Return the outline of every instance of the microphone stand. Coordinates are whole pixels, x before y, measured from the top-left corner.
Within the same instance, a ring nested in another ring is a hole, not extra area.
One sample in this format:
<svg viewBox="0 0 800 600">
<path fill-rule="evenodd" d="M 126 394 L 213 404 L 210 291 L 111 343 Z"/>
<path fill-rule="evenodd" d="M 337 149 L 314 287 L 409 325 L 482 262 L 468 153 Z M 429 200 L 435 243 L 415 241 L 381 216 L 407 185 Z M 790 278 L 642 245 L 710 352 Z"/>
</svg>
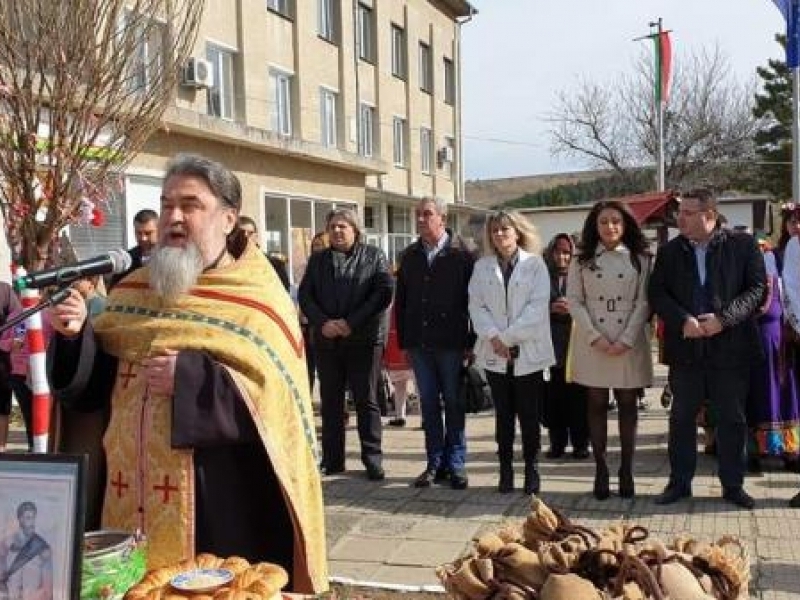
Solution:
<svg viewBox="0 0 800 600">
<path fill-rule="evenodd" d="M 0 334 L 26 320 L 31 316 L 49 307 L 59 304 L 67 299 L 70 295 L 70 287 L 68 286 L 60 289 L 36 305 L 23 311 L 2 325 L 0 325 Z"/>
</svg>

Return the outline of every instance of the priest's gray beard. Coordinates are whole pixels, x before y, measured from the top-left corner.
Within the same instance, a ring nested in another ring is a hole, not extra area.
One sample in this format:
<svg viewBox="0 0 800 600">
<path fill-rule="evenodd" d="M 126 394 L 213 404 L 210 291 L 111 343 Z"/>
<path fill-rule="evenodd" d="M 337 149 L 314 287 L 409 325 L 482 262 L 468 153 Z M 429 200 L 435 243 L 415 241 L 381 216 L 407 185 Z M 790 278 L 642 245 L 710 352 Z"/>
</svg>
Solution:
<svg viewBox="0 0 800 600">
<path fill-rule="evenodd" d="M 178 297 L 187 292 L 197 281 L 204 268 L 203 257 L 197 245 L 191 242 L 185 248 L 173 247 L 159 247 L 154 250 L 148 264 L 150 270 L 149 279 L 150 286 L 168 305 L 173 304 L 177 301 Z"/>
</svg>

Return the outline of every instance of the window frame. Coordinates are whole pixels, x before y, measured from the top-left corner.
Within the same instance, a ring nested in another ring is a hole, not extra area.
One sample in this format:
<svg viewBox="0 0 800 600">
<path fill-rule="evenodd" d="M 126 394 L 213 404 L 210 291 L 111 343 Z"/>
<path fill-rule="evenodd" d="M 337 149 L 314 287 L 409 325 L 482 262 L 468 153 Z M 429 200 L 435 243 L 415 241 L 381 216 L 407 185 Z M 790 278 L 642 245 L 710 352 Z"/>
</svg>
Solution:
<svg viewBox="0 0 800 600">
<path fill-rule="evenodd" d="M 408 75 L 407 47 L 406 38 L 406 33 L 404 28 L 392 22 L 391 27 L 391 47 L 392 75 L 402 80 L 406 80 Z"/>
<path fill-rule="evenodd" d="M 449 105 L 455 105 L 456 96 L 455 77 L 455 68 L 453 60 L 447 57 L 443 57 L 444 97 L 444 102 Z"/>
<path fill-rule="evenodd" d="M 292 73 L 276 67 L 269 67 L 268 72 L 271 89 L 272 103 L 270 114 L 270 125 L 273 132 L 284 137 L 291 137 L 293 133 L 292 103 L 293 97 L 293 84 L 294 77 Z M 281 92 L 285 92 L 285 96 Z"/>
<path fill-rule="evenodd" d="M 432 53 L 430 44 L 421 40 L 418 47 L 419 57 L 419 84 L 420 90 L 428 94 L 433 94 L 433 74 Z"/>
<path fill-rule="evenodd" d="M 376 62 L 375 19 L 374 12 L 371 6 L 359 2 L 357 6 L 357 33 L 358 53 L 359 59 L 372 63 Z"/>
<path fill-rule="evenodd" d="M 374 106 L 363 102 L 359 106 L 359 128 L 358 151 L 359 155 L 368 158 L 373 157 L 375 152 L 375 124 L 376 110 Z M 365 118 L 366 114 L 370 117 Z"/>
<path fill-rule="evenodd" d="M 165 66 L 164 57 L 164 49 L 166 45 L 168 32 L 167 23 L 160 19 L 144 16 L 136 17 L 133 11 L 125 9 L 121 27 L 125 28 L 135 26 L 138 22 L 144 20 L 148 23 L 141 23 L 141 27 L 146 29 L 151 37 L 156 31 L 160 32 L 160 39 L 154 50 L 152 49 L 154 45 L 150 37 L 144 37 L 143 32 L 137 28 L 135 55 L 130 66 L 130 73 L 128 81 L 129 89 L 137 93 L 145 93 L 160 82 L 163 78 L 163 70 Z"/>
<path fill-rule="evenodd" d="M 294 19 L 294 0 L 267 0 L 266 5 L 268 10 L 281 16 L 290 19 Z"/>
<path fill-rule="evenodd" d="M 237 52 L 230 48 L 211 42 L 206 42 L 206 59 L 211 63 L 214 76 L 214 85 L 207 92 L 207 115 L 230 121 L 235 120 L 235 62 Z M 214 94 L 218 94 L 220 106 L 219 110 L 220 114 L 216 114 L 213 108 Z M 228 77 L 223 77 L 223 63 L 226 59 L 229 67 Z M 217 53 L 217 58 L 213 57 L 211 53 Z"/>
<path fill-rule="evenodd" d="M 433 167 L 434 163 L 433 158 L 433 133 L 431 128 L 427 127 L 420 127 L 420 167 L 422 173 L 428 175 L 432 174 Z"/>
<path fill-rule="evenodd" d="M 324 147 L 333 148 L 339 148 L 338 104 L 338 91 L 327 87 L 322 86 L 320 89 L 320 123 L 321 143 Z M 332 109 L 330 109 L 328 100 L 332 100 Z"/>
<path fill-rule="evenodd" d="M 404 168 L 407 166 L 407 153 L 408 149 L 407 138 L 408 134 L 407 121 L 406 117 L 397 116 L 393 116 L 393 162 L 394 166 Z"/>
<path fill-rule="evenodd" d="M 338 44 L 338 29 L 336 26 L 336 21 L 338 14 L 336 7 L 336 0 L 317 0 L 317 33 L 319 37 L 331 43 Z"/>
</svg>

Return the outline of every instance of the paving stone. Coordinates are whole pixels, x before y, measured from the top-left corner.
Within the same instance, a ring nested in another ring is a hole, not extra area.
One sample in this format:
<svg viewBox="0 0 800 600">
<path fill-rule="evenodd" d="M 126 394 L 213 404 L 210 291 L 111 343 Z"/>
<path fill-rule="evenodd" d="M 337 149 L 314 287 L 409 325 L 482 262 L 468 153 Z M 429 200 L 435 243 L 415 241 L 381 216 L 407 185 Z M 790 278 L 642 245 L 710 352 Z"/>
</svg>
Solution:
<svg viewBox="0 0 800 600">
<path fill-rule="evenodd" d="M 368 515 L 359 520 L 355 525 L 354 532 L 360 534 L 378 537 L 389 537 L 395 539 L 408 536 L 418 523 L 418 519 L 403 517 L 380 515 Z"/>
<path fill-rule="evenodd" d="M 348 534 L 335 545 L 329 553 L 329 559 L 342 561 L 375 562 L 385 563 L 396 552 L 398 545 L 398 540 L 394 539 L 369 537 L 364 535 Z"/>
<path fill-rule="evenodd" d="M 395 551 L 386 562 L 389 564 L 420 567 L 430 567 L 453 561 L 464 553 L 464 541 L 439 541 L 417 540 L 409 540 L 398 543 L 396 540 L 394 547 Z"/>
<path fill-rule="evenodd" d="M 425 519 L 417 521 L 407 535 L 407 539 L 449 541 L 460 541 L 469 540 L 476 536 L 482 525 L 476 522 L 466 522 L 461 520 L 447 519 Z"/>
<path fill-rule="evenodd" d="M 378 570 L 383 566 L 382 563 L 362 561 L 332 559 L 329 554 L 328 566 L 329 574 L 332 578 L 342 578 L 351 579 L 357 581 L 374 581 Z"/>
<path fill-rule="evenodd" d="M 417 567 L 401 565 L 383 565 L 375 572 L 373 581 L 380 583 L 404 582 L 405 586 L 429 586 L 432 590 L 439 591 L 444 591 L 433 569 L 429 567 Z M 409 598 L 413 597 L 414 593 L 409 593 Z"/>
</svg>

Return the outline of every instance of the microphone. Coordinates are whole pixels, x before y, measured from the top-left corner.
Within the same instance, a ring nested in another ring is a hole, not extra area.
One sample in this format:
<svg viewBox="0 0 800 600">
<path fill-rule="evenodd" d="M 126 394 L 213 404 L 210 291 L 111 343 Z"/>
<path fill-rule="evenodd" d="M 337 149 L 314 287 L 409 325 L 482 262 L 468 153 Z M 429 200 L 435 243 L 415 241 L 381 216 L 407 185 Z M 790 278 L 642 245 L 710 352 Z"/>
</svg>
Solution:
<svg viewBox="0 0 800 600">
<path fill-rule="evenodd" d="M 63 286 L 84 277 L 107 274 L 122 274 L 132 266 L 132 258 L 126 250 L 112 250 L 105 254 L 70 265 L 65 265 L 28 274 L 18 278 L 14 282 L 14 287 L 18 292 L 25 289 L 46 287 L 55 285 Z"/>
</svg>

